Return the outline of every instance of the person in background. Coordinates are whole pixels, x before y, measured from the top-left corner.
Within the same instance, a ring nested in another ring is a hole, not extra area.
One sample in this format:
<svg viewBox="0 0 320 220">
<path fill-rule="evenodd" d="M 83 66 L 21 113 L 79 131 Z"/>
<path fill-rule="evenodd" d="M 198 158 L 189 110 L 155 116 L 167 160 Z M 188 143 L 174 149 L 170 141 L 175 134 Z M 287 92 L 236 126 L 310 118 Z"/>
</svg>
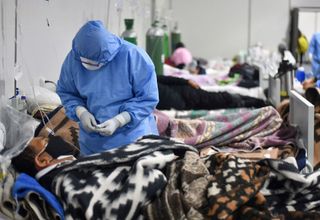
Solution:
<svg viewBox="0 0 320 220">
<path fill-rule="evenodd" d="M 320 79 L 319 74 L 320 76 L 320 32 L 318 32 L 313 35 L 309 45 L 308 52 L 312 67 L 312 70 L 313 76 L 317 78 L 318 79 Z"/>
<path fill-rule="evenodd" d="M 300 65 L 302 65 L 304 60 L 303 61 L 304 56 L 308 49 L 309 45 L 308 41 L 305 35 L 299 30 L 298 31 L 298 43 L 297 48 L 299 56 Z"/>
<path fill-rule="evenodd" d="M 174 65 L 176 68 L 181 69 L 182 69 L 188 66 L 192 61 L 192 55 L 190 51 L 186 48 L 185 49 L 185 45 L 181 42 L 180 42 L 176 44 L 175 49 L 172 54 L 170 58 L 170 60 Z"/>
<path fill-rule="evenodd" d="M 206 73 L 205 67 L 204 69 L 200 64 L 198 60 L 193 59 L 191 63 L 189 63 L 188 68 L 188 69 L 191 74 L 198 75 L 205 75 Z"/>
<path fill-rule="evenodd" d="M 227 92 L 209 92 L 201 89 L 194 81 L 175 77 L 159 75 L 157 77 L 159 93 L 159 102 L 156 109 L 163 110 L 168 110 L 172 109 L 181 110 L 209 110 L 229 108 L 251 107 L 258 108 L 263 107 L 268 105 L 264 100 L 242 95 L 235 94 L 231 94 Z"/>
<path fill-rule="evenodd" d="M 66 111 L 66 115 L 71 119 L 80 123 L 80 127 L 79 142 L 82 155 L 87 155 L 103 151 L 134 142 L 139 138 L 145 135 L 152 134 L 158 134 L 153 112 L 158 102 L 158 91 L 154 64 L 144 50 L 132 44 L 125 41 L 106 30 L 101 21 L 90 21 L 82 26 L 74 38 L 72 44 L 72 48 L 65 59 L 62 67 L 61 72 L 57 85 L 57 92 L 61 99 Z"/>
</svg>

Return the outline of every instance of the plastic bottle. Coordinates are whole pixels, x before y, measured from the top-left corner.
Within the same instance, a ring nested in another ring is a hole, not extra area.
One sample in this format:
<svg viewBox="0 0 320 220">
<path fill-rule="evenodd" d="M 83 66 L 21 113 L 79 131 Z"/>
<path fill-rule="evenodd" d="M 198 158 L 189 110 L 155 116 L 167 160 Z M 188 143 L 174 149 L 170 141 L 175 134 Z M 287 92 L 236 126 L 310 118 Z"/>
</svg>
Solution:
<svg viewBox="0 0 320 220">
<path fill-rule="evenodd" d="M 172 31 L 171 32 L 171 55 L 175 49 L 176 44 L 180 42 L 181 42 L 181 33 L 179 29 L 178 28 L 178 23 L 176 22 L 174 27 Z"/>
<path fill-rule="evenodd" d="M 26 100 L 27 100 L 26 96 L 21 95 L 23 96 L 20 97 L 19 104 L 19 109 L 18 109 L 20 112 L 27 113 L 27 104 Z"/>
<path fill-rule="evenodd" d="M 15 88 L 15 95 L 14 96 L 10 98 L 11 106 L 16 109 L 17 109 L 18 103 L 18 99 L 17 98 L 19 94 L 19 88 Z"/>
<path fill-rule="evenodd" d="M 155 66 L 156 74 L 158 75 L 162 75 L 163 73 L 164 54 L 163 51 L 164 45 L 163 47 L 164 39 L 164 31 L 158 26 L 160 26 L 159 21 L 156 20 L 152 25 L 152 27 L 147 31 L 146 38 L 146 50 L 149 55 L 151 58 Z"/>
<path fill-rule="evenodd" d="M 26 96 L 20 94 L 20 92 L 19 88 L 16 88 L 16 92 L 15 97 L 14 95 L 11 99 L 10 97 L 11 101 L 11 106 L 17 110 L 21 112 L 27 113 L 27 109 Z"/>
<path fill-rule="evenodd" d="M 125 40 L 134 44 L 137 45 L 137 35 L 135 31 L 133 30 L 134 20 L 135 19 L 124 19 L 125 24 L 126 28 L 126 30 L 122 33 L 121 37 Z"/>
<path fill-rule="evenodd" d="M 296 79 L 301 83 L 303 83 L 304 79 L 305 81 L 306 75 L 303 67 L 299 67 L 296 72 Z"/>
</svg>

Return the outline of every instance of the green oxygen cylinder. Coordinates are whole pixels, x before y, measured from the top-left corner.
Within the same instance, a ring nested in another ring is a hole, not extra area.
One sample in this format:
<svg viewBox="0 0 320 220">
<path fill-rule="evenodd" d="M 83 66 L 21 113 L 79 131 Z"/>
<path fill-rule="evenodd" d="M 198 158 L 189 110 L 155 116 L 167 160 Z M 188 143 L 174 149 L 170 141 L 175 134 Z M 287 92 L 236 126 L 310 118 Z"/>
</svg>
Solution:
<svg viewBox="0 0 320 220">
<path fill-rule="evenodd" d="M 164 41 L 163 46 L 164 46 L 163 50 L 165 59 L 169 58 L 170 54 L 169 38 L 169 33 L 168 28 L 166 24 L 165 23 L 162 27 L 162 28 L 164 32 L 164 39 L 163 39 Z"/>
<path fill-rule="evenodd" d="M 134 44 L 137 45 L 137 35 L 133 29 L 134 19 L 124 19 L 126 29 L 121 35 L 121 37 L 125 40 Z"/>
<path fill-rule="evenodd" d="M 156 20 L 152 25 L 152 27 L 147 31 L 146 38 L 146 50 L 148 54 L 151 58 L 155 66 L 156 74 L 158 75 L 162 75 L 163 73 L 164 54 L 163 51 L 164 45 L 163 47 L 164 41 L 164 32 L 160 26 L 159 21 Z"/>
<path fill-rule="evenodd" d="M 180 42 L 181 42 L 181 33 L 179 29 L 178 30 L 178 26 L 177 22 L 176 22 L 174 27 L 172 31 L 171 32 L 171 52 L 172 54 L 175 49 L 176 44 Z"/>
</svg>

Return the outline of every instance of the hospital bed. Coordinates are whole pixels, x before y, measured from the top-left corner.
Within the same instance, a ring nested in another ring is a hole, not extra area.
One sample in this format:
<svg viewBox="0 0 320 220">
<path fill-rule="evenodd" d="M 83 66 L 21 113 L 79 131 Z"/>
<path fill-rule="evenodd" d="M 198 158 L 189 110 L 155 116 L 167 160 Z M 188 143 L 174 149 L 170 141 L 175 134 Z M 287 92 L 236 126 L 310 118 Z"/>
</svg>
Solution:
<svg viewBox="0 0 320 220">
<path fill-rule="evenodd" d="M 289 118 L 290 124 L 297 126 L 303 141 L 302 146 L 304 148 L 307 150 L 307 156 L 310 163 L 313 164 L 314 156 L 314 113 L 314 106 L 299 93 L 302 93 L 297 91 L 294 89 L 289 92 L 290 105 Z M 279 78 L 275 78 L 273 73 L 269 73 L 269 77 L 268 82 L 269 86 L 268 93 L 268 100 L 275 106 L 279 106 L 281 99 L 281 82 Z"/>
<path fill-rule="evenodd" d="M 235 83 L 228 85 L 217 85 L 216 80 L 218 80 L 224 78 L 227 74 L 228 76 L 228 69 L 224 69 L 219 71 L 210 72 L 210 71 L 205 75 L 193 75 L 188 72 L 190 71 L 184 70 L 180 70 L 178 69 L 165 64 L 164 67 L 164 75 L 184 78 L 185 79 L 192 80 L 199 84 L 201 88 L 201 89 L 205 90 L 209 92 L 220 92 L 227 91 L 227 92 L 241 95 L 248 96 L 265 100 L 266 98 L 263 92 L 263 87 L 246 88 L 237 86 L 236 87 Z M 259 74 L 262 75 L 262 73 Z"/>
<path fill-rule="evenodd" d="M 290 123 L 298 127 L 300 131 L 301 137 L 303 141 L 301 146 L 307 149 L 308 158 L 311 164 L 313 163 L 312 158 L 313 160 L 313 130 L 313 115 L 314 109 L 313 111 L 313 106 L 305 100 L 302 96 L 298 94 L 294 91 L 293 90 L 290 94 L 290 101 L 291 105 L 290 107 L 291 111 L 290 112 Z M 305 120 L 305 117 L 301 117 L 301 115 L 307 115 L 307 120 Z"/>
</svg>

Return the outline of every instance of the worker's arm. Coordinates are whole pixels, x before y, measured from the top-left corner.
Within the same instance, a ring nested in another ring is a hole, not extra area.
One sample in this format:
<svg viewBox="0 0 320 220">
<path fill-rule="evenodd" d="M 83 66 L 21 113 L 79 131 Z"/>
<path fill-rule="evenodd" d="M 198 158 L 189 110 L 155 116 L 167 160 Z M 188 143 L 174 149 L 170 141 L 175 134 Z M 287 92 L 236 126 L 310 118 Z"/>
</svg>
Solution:
<svg viewBox="0 0 320 220">
<path fill-rule="evenodd" d="M 63 64 L 61 69 L 61 73 L 57 84 L 57 92 L 59 96 L 66 111 L 66 115 L 71 119 L 79 123 L 79 119 L 76 114 L 76 109 L 79 105 L 85 107 L 85 103 L 83 99 L 81 98 L 79 93 L 74 83 L 73 74 L 72 76 L 71 68 L 69 64 L 71 57 L 71 56 L 70 52 Z"/>
<path fill-rule="evenodd" d="M 119 113 L 126 112 L 130 113 L 130 122 L 123 127 L 135 127 L 143 120 L 147 117 L 151 115 L 155 108 L 158 103 L 159 99 L 155 68 L 150 58 L 145 52 L 141 50 L 136 51 L 131 51 L 129 55 L 131 60 L 132 64 L 129 70 L 133 89 L 134 97 L 124 103 L 120 106 Z"/>
<path fill-rule="evenodd" d="M 316 37 L 314 34 L 311 40 L 309 45 L 308 52 L 310 62 L 311 62 L 313 58 L 313 54 L 315 53 L 316 47 Z"/>
</svg>

